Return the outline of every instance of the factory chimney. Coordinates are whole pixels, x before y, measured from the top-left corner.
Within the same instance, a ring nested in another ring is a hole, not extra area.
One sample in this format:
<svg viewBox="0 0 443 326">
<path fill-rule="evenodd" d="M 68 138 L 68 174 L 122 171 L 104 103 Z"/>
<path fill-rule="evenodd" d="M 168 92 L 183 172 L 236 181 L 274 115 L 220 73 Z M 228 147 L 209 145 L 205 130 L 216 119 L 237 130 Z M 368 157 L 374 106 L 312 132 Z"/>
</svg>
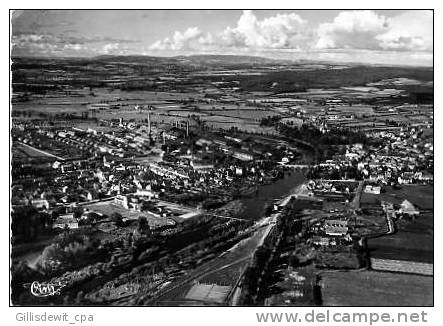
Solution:
<svg viewBox="0 0 443 326">
<path fill-rule="evenodd" d="M 148 111 L 148 119 L 147 117 L 148 121 L 148 133 L 150 137 L 151 135 L 151 124 L 150 115 L 150 111 Z"/>
</svg>

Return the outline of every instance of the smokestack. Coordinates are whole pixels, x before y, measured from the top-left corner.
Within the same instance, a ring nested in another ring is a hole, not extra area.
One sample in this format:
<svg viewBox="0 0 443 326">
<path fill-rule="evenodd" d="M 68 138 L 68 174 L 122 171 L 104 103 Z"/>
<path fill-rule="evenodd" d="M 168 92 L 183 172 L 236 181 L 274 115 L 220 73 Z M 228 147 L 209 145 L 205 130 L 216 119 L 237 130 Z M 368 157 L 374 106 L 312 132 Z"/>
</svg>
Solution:
<svg viewBox="0 0 443 326">
<path fill-rule="evenodd" d="M 151 124 L 150 115 L 150 111 L 148 111 L 148 133 L 150 137 L 151 134 Z"/>
</svg>

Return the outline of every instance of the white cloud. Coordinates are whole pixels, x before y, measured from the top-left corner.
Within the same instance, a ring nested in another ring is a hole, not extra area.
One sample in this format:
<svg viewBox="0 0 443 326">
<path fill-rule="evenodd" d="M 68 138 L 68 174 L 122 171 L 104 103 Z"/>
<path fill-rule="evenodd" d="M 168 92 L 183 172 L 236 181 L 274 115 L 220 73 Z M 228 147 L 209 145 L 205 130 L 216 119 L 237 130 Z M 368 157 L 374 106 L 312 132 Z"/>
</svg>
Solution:
<svg viewBox="0 0 443 326">
<path fill-rule="evenodd" d="M 103 52 L 106 54 L 112 53 L 116 50 L 119 49 L 119 44 L 117 43 L 108 43 L 103 46 Z"/>
<path fill-rule="evenodd" d="M 308 39 L 307 30 L 305 27 L 306 22 L 298 15 L 294 13 L 286 14 L 280 14 L 259 20 L 251 10 L 244 10 L 235 27 L 227 27 L 220 33 L 213 35 L 209 33 L 205 34 L 197 27 L 193 27 L 189 28 L 183 32 L 176 31 L 173 36 L 157 41 L 150 46 L 150 50 L 202 50 L 226 48 L 280 49 L 287 48 L 298 49 L 305 45 Z"/>
<path fill-rule="evenodd" d="M 326 23 L 320 24 L 317 30 L 318 39 L 315 46 L 316 49 L 358 49 L 381 50 L 412 51 L 432 51 L 433 43 L 432 22 L 432 12 L 421 10 L 409 11 L 389 18 L 369 10 L 364 11 L 344 11 L 337 15 L 331 23 Z"/>
<path fill-rule="evenodd" d="M 388 27 L 387 18 L 377 14 L 372 11 L 367 10 L 365 11 L 345 11 L 338 14 L 334 19 L 332 23 L 326 23 L 320 24 L 317 31 L 318 37 L 315 47 L 318 49 L 347 48 L 373 49 L 379 47 L 376 36 L 386 31 Z"/>
<path fill-rule="evenodd" d="M 276 49 L 283 48 L 300 48 L 307 38 L 305 24 L 307 23 L 300 16 L 294 13 L 286 14 L 278 14 L 262 20 L 258 20 L 254 13 L 249 10 L 245 10 L 234 28 L 228 26 L 221 34 L 222 44 L 226 46 L 259 48 L 266 49 L 272 48 Z"/>
<path fill-rule="evenodd" d="M 191 27 L 182 32 L 176 31 L 172 37 L 168 37 L 162 40 L 157 41 L 150 46 L 150 50 L 186 50 L 193 49 L 201 45 L 209 45 L 212 41 L 212 37 L 209 33 L 205 35 L 198 27 Z"/>
<path fill-rule="evenodd" d="M 432 65 L 433 33 L 432 11 L 419 10 L 405 11 L 384 15 L 377 11 L 363 10 L 339 12 L 331 21 L 324 21 L 317 25 L 313 22 L 309 22 L 296 13 L 286 13 L 260 18 L 253 11 L 245 10 L 231 26 L 224 25 L 218 30 L 208 34 L 203 28 L 193 27 L 178 31 L 153 43 L 144 43 L 140 41 L 114 38 L 105 36 L 84 36 L 73 34 L 62 34 L 40 33 L 36 30 L 27 31 L 13 30 L 11 43 L 14 55 L 91 56 L 105 53 L 112 54 L 126 54 L 169 55 L 203 53 L 220 54 L 244 54 L 290 59 L 312 59 L 344 61 L 383 62 L 403 64 L 411 64 L 415 63 Z"/>
<path fill-rule="evenodd" d="M 340 49 L 349 51 L 353 49 L 379 51 L 432 51 L 433 44 L 432 25 L 432 12 L 420 10 L 405 12 L 392 17 L 387 17 L 370 10 L 341 12 L 330 22 L 321 23 L 318 27 L 310 26 L 305 20 L 295 13 L 278 14 L 261 20 L 250 10 L 244 10 L 234 27 L 229 26 L 220 32 L 213 35 L 209 33 L 204 34 L 198 27 L 191 27 L 182 32 L 176 31 L 171 37 L 167 37 L 152 44 L 148 50 L 167 51 L 196 51 L 204 53 L 209 52 L 233 52 L 244 53 L 245 51 L 260 52 L 274 51 L 274 53 L 285 51 L 299 52 L 304 51 L 321 51 L 326 52 Z"/>
<path fill-rule="evenodd" d="M 78 51 L 86 49 L 86 47 L 80 44 L 66 44 L 63 46 L 63 50 L 69 50 Z"/>
<path fill-rule="evenodd" d="M 405 13 L 388 19 L 388 31 L 376 37 L 382 49 L 414 51 L 432 51 L 433 47 L 433 16 L 431 11 L 418 10 L 414 11 L 410 11 Z"/>
</svg>

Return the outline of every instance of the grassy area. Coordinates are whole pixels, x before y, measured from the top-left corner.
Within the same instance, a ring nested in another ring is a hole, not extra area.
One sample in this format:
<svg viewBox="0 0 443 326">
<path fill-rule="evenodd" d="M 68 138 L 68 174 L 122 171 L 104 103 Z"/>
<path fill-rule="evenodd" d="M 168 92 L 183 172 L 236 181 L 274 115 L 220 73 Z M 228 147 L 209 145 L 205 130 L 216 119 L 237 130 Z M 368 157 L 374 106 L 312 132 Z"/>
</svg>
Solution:
<svg viewBox="0 0 443 326">
<path fill-rule="evenodd" d="M 418 207 L 422 209 L 433 209 L 434 205 L 434 185 L 404 185 L 399 189 L 395 189 L 391 187 L 386 187 L 385 192 L 378 195 L 365 193 L 362 194 L 361 201 L 363 203 L 371 203 L 376 204 L 382 201 L 387 201 L 391 202 L 395 204 L 401 204 L 402 201 L 406 199 Z"/>
<path fill-rule="evenodd" d="M 328 306 L 433 306 L 433 278 L 425 276 L 367 271 L 357 272 L 338 272 L 325 272 L 321 274 L 322 280 L 322 293 L 323 305 Z"/>
<path fill-rule="evenodd" d="M 51 156 L 35 149 L 31 147 L 29 147 L 19 143 L 14 143 L 12 147 L 12 153 L 14 158 L 39 158 L 44 157 L 46 158 Z"/>
<path fill-rule="evenodd" d="M 434 243 L 433 220 L 433 213 L 421 214 L 415 221 L 407 220 L 403 220 L 397 221 L 398 232 L 396 233 L 369 240 L 368 245 L 370 252 L 370 256 L 374 258 L 394 259 L 432 263 L 434 259 L 434 254 L 433 247 Z"/>
</svg>

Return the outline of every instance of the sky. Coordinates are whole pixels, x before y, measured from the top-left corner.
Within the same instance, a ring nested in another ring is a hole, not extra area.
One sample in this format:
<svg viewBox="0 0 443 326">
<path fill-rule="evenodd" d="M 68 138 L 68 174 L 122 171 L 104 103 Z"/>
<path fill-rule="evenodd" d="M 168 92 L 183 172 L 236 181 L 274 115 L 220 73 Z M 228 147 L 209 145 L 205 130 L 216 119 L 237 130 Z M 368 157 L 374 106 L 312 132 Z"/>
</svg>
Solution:
<svg viewBox="0 0 443 326">
<path fill-rule="evenodd" d="M 106 54 L 117 55 L 140 55 L 167 56 L 201 54 L 229 54 L 252 55 L 289 60 L 322 60 L 340 62 L 354 62 L 383 64 L 433 66 L 433 12 L 427 10 L 224 10 L 28 10 L 16 10 L 11 15 L 11 34 L 12 56 L 65 57 L 87 57 Z"/>
</svg>

